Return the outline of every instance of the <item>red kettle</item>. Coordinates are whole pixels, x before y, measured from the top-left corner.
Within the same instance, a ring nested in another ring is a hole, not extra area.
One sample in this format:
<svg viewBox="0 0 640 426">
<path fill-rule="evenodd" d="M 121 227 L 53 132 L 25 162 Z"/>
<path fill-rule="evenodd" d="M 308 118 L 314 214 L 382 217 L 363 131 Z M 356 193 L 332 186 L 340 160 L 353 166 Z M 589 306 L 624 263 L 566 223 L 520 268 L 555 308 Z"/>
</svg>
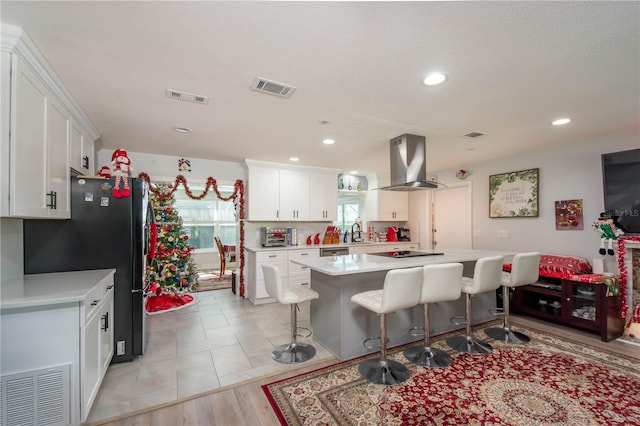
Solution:
<svg viewBox="0 0 640 426">
<path fill-rule="evenodd" d="M 398 229 L 399 228 L 391 226 L 393 227 L 388 227 L 387 236 L 387 242 L 398 242 Z"/>
</svg>

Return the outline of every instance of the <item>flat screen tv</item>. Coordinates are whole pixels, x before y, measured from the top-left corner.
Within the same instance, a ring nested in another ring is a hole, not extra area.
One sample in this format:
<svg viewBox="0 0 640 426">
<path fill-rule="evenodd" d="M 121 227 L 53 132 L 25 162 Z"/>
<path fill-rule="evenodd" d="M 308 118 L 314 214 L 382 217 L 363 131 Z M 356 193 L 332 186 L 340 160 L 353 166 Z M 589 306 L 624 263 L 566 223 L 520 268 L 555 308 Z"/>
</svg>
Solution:
<svg viewBox="0 0 640 426">
<path fill-rule="evenodd" d="M 633 150 L 602 154 L 603 187 L 604 193 L 604 205 L 606 210 L 620 229 L 626 233 L 633 234 L 640 234 L 640 149 L 631 149 Z"/>
</svg>

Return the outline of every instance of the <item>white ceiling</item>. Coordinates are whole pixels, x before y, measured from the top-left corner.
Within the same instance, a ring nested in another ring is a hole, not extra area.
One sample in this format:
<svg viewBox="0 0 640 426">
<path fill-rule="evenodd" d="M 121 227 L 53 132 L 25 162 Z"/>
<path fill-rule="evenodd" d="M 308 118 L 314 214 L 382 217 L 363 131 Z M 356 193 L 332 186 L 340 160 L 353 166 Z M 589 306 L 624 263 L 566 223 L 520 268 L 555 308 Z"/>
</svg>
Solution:
<svg viewBox="0 0 640 426">
<path fill-rule="evenodd" d="M 102 148 L 238 162 L 245 158 L 285 163 L 292 155 L 300 158 L 299 164 L 334 167 L 347 171 L 388 174 L 389 139 L 407 132 L 427 138 L 427 170 L 439 170 L 554 145 L 575 142 L 640 127 L 640 2 L 183 2 L 73 1 L 33 2 L 1 0 L 0 21 L 20 26 L 26 31 L 101 133 Z M 253 80 L 258 76 L 297 86 L 296 92 L 287 99 L 250 90 Z M 208 106 L 166 99 L 167 87 L 210 97 Z M 423 77 L 431 70 L 442 70 L 450 77 L 444 85 L 431 89 L 420 84 Z M 572 117 L 571 125 L 553 128 L 549 121 L 562 116 Z M 171 129 L 176 126 L 193 128 L 192 134 L 178 134 Z M 325 147 L 320 140 L 331 136 L 337 144 Z M 472 140 L 463 135 L 475 131 L 486 135 Z"/>
</svg>

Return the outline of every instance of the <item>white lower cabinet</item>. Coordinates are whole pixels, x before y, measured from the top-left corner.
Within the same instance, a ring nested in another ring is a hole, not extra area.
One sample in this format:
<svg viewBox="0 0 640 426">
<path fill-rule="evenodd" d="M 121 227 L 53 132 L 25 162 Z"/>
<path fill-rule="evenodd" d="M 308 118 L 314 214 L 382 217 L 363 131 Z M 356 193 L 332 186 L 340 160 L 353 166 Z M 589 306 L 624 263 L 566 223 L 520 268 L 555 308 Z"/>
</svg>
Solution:
<svg viewBox="0 0 640 426">
<path fill-rule="evenodd" d="M 291 261 L 295 259 L 314 258 L 319 257 L 319 248 L 287 248 L 282 250 L 253 251 L 247 251 L 247 296 L 254 305 L 273 302 L 276 301 L 267 294 L 264 282 L 264 278 L 261 265 L 264 263 L 269 263 L 277 266 L 280 271 L 282 280 L 290 288 L 310 285 L 310 269 Z"/>
<path fill-rule="evenodd" d="M 113 354 L 113 329 L 112 325 L 113 309 L 113 284 L 108 284 L 100 288 L 98 293 L 89 297 L 84 304 L 91 308 L 91 313 L 81 332 L 81 363 L 84 367 L 81 371 L 81 410 L 82 420 L 86 419 L 97 394 L 103 377 L 111 361 Z"/>
<path fill-rule="evenodd" d="M 113 354 L 113 279 L 115 270 L 98 270 L 28 275 L 21 279 L 3 282 L 3 298 L 0 302 L 1 312 L 1 362 L 0 393 L 2 397 L 0 425 L 35 424 L 78 425 L 86 421 Z M 12 291 L 22 287 L 22 293 Z"/>
<path fill-rule="evenodd" d="M 248 271 L 247 296 L 253 304 L 258 304 L 274 302 L 274 299 L 269 296 L 266 291 L 262 269 L 262 263 L 268 263 L 277 266 L 280 272 L 282 278 L 286 283 L 287 277 L 287 273 L 288 259 L 286 250 L 280 250 L 276 251 L 265 251 L 259 252 L 247 251 L 247 257 Z"/>
<path fill-rule="evenodd" d="M 288 258 L 289 262 L 288 269 L 288 288 L 293 288 L 303 286 L 310 288 L 311 272 L 308 267 L 293 262 L 293 260 L 319 258 L 319 249 L 293 249 L 288 251 Z"/>
</svg>

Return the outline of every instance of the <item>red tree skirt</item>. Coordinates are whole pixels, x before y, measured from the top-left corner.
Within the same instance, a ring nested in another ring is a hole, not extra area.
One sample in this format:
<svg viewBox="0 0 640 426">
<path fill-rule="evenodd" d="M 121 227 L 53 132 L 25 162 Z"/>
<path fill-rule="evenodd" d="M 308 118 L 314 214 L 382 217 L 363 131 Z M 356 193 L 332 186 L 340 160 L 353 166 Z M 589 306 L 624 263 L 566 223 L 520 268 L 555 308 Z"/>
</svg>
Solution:
<svg viewBox="0 0 640 426">
<path fill-rule="evenodd" d="M 156 296 L 148 296 L 145 305 L 145 309 L 148 314 L 153 314 L 165 312 L 183 308 L 192 304 L 197 303 L 198 299 L 189 294 L 182 295 L 172 294 L 163 294 Z"/>
</svg>

